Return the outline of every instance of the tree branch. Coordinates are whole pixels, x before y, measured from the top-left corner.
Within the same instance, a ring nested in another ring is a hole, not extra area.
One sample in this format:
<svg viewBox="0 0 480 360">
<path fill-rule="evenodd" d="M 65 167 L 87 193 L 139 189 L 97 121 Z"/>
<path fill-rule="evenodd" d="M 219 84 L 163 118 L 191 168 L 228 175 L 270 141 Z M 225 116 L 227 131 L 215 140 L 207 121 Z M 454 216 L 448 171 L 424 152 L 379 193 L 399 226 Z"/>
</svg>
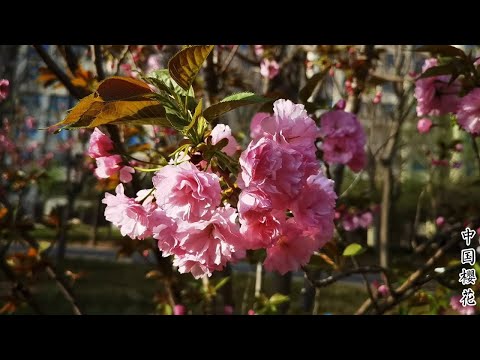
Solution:
<svg viewBox="0 0 480 360">
<path fill-rule="evenodd" d="M 344 270 L 343 272 L 333 275 L 327 277 L 319 280 L 312 279 L 309 271 L 304 267 L 302 268 L 306 275 L 308 280 L 312 286 L 319 287 L 325 287 L 338 281 L 342 279 L 350 276 L 356 274 L 379 273 L 387 274 L 387 270 L 379 266 L 374 265 L 372 266 L 366 266 Z"/>
<path fill-rule="evenodd" d="M 103 66 L 103 57 L 101 49 L 101 45 L 93 45 L 94 49 L 94 61 L 97 73 L 97 81 L 101 81 L 105 79 L 105 72 Z"/>
<path fill-rule="evenodd" d="M 73 85 L 70 78 L 58 65 L 51 57 L 45 49 L 40 45 L 33 45 L 33 46 L 39 55 L 43 60 L 47 66 L 56 76 L 61 83 L 65 86 L 72 96 L 78 99 L 80 99 L 87 95 L 84 91 L 77 87 Z"/>
</svg>

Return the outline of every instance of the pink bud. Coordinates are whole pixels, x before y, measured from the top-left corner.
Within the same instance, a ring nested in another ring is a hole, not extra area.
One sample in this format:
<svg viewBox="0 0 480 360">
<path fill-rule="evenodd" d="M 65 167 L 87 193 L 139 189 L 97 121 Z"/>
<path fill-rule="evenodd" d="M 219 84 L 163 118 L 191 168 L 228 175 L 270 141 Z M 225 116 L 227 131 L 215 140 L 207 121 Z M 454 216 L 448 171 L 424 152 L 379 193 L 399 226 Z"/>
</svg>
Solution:
<svg viewBox="0 0 480 360">
<path fill-rule="evenodd" d="M 332 66 L 329 70 L 329 74 L 332 78 L 335 74 L 335 68 L 333 67 Z"/>
<path fill-rule="evenodd" d="M 431 120 L 427 118 L 423 118 L 418 121 L 417 126 L 418 131 L 423 134 L 429 132 L 433 124 Z"/>
<path fill-rule="evenodd" d="M 457 143 L 454 148 L 454 151 L 458 152 L 462 152 L 463 151 L 463 147 L 464 148 L 462 143 Z"/>
<path fill-rule="evenodd" d="M 255 311 L 253 309 L 249 309 L 251 310 L 248 310 L 248 315 L 256 315 Z"/>
<path fill-rule="evenodd" d="M 227 315 L 233 315 L 234 311 L 233 306 L 229 305 L 225 305 L 224 308 L 224 314 Z"/>
<path fill-rule="evenodd" d="M 174 315 L 185 315 L 186 311 L 186 307 L 184 305 L 180 304 L 176 304 L 173 311 L 174 313 Z"/>
<path fill-rule="evenodd" d="M 385 285 L 383 284 L 379 286 L 377 291 L 381 297 L 387 297 L 389 294 L 390 293 L 388 287 Z"/>
<path fill-rule="evenodd" d="M 445 218 L 442 216 L 440 216 L 436 218 L 435 222 L 438 228 L 442 227 L 445 223 Z"/>
</svg>

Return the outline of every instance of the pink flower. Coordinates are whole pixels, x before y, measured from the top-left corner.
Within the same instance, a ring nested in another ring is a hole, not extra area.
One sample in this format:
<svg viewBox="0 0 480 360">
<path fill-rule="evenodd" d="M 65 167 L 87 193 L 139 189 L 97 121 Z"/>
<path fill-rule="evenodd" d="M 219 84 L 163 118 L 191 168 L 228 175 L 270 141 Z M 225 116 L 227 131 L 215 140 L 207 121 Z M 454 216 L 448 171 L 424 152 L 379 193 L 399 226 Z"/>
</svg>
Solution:
<svg viewBox="0 0 480 360">
<path fill-rule="evenodd" d="M 121 182 L 126 183 L 128 183 L 132 181 L 132 174 L 136 172 L 135 171 L 132 167 L 128 166 L 123 166 L 120 170 L 119 174 L 119 178 Z"/>
<path fill-rule="evenodd" d="M 302 265 L 306 265 L 314 251 L 319 248 L 317 240 L 312 236 L 302 231 L 302 227 L 295 223 L 294 219 L 290 219 L 282 225 L 282 233 L 273 246 L 267 249 L 267 255 L 264 264 L 266 270 L 271 271 L 276 271 L 283 275 L 288 272 L 298 270 Z"/>
<path fill-rule="evenodd" d="M 289 202 L 300 192 L 301 186 L 301 182 L 305 175 L 306 170 L 304 160 L 302 154 L 287 146 L 279 144 L 270 138 L 263 137 L 256 141 L 252 141 L 247 148 L 241 155 L 240 160 L 241 170 L 242 168 L 241 177 L 245 187 L 254 186 L 258 186 L 266 193 L 270 196 L 275 208 L 284 209 Z"/>
<path fill-rule="evenodd" d="M 265 78 L 272 79 L 276 77 L 279 73 L 280 69 L 280 66 L 275 60 L 263 59 L 260 64 L 260 72 L 261 76 Z"/>
<path fill-rule="evenodd" d="M 203 172 L 199 170 L 190 162 L 184 162 L 179 165 L 168 165 L 164 167 L 156 173 L 152 180 L 155 187 L 155 196 L 158 206 L 164 208 L 167 215 L 175 219 L 191 221 L 196 221 L 220 205 L 221 195 L 221 190 L 218 176 L 212 173 Z"/>
<path fill-rule="evenodd" d="M 442 216 L 440 216 L 436 218 L 435 222 L 437 226 L 438 227 L 442 227 L 445 223 L 445 218 Z"/>
<path fill-rule="evenodd" d="M 263 130 L 261 126 L 261 124 L 262 120 L 270 116 L 270 113 L 260 112 L 256 114 L 255 114 L 252 119 L 250 125 L 250 136 L 252 140 L 256 140 L 263 135 Z"/>
<path fill-rule="evenodd" d="M 33 129 L 35 126 L 36 121 L 34 117 L 30 116 L 27 116 L 25 119 L 25 124 L 28 129 Z"/>
<path fill-rule="evenodd" d="M 185 315 L 186 311 L 186 307 L 184 305 L 180 304 L 176 304 L 174 307 L 173 312 L 174 315 Z"/>
<path fill-rule="evenodd" d="M 248 315 L 256 315 L 255 311 L 253 309 L 249 309 L 248 311 Z"/>
<path fill-rule="evenodd" d="M 295 222 L 304 229 L 316 234 L 320 234 L 320 238 L 326 241 L 318 244 L 318 248 L 322 246 L 327 241 L 331 239 L 333 235 L 333 222 L 335 214 L 335 203 L 337 196 L 334 191 L 334 182 L 323 175 L 320 172 L 307 178 L 306 183 L 296 200 L 292 206 L 292 211 L 294 215 Z"/>
<path fill-rule="evenodd" d="M 227 315 L 233 315 L 234 311 L 234 310 L 233 306 L 229 305 L 225 305 L 224 308 L 224 314 Z"/>
<path fill-rule="evenodd" d="M 5 79 L 0 79 L 0 102 L 1 102 L 6 99 L 9 93 L 9 80 Z"/>
<path fill-rule="evenodd" d="M 365 212 L 358 217 L 358 223 L 359 227 L 366 229 L 370 226 L 373 220 L 373 216 L 371 212 L 370 211 L 366 211 L 368 212 Z"/>
<path fill-rule="evenodd" d="M 144 207 L 133 199 L 124 195 L 124 189 L 123 184 L 119 184 L 116 188 L 116 195 L 106 193 L 102 203 L 106 204 L 105 215 L 106 220 L 111 222 L 120 229 L 122 236 L 128 236 L 133 239 L 143 239 L 151 235 L 148 229 L 148 213 Z"/>
<path fill-rule="evenodd" d="M 175 234 L 177 230 L 177 225 L 174 219 L 168 217 L 163 209 L 157 208 L 150 213 L 148 217 L 148 226 L 152 233 L 153 238 L 158 240 L 157 246 L 162 252 L 162 256 L 166 257 L 176 253 L 181 254 L 185 252 L 178 248 L 178 243 L 175 238 Z"/>
<path fill-rule="evenodd" d="M 340 99 L 335 105 L 334 108 L 337 110 L 344 110 L 346 106 L 346 101 L 344 99 Z"/>
<path fill-rule="evenodd" d="M 379 286 L 377 290 L 379 295 L 382 297 L 388 297 L 388 296 L 390 293 L 389 288 L 385 285 L 383 284 Z"/>
<path fill-rule="evenodd" d="M 231 128 L 227 125 L 221 124 L 217 124 L 211 133 L 212 139 L 212 144 L 216 144 L 223 139 L 228 139 L 228 144 L 221 150 L 231 157 L 237 150 L 238 144 L 236 140 L 232 135 Z"/>
<path fill-rule="evenodd" d="M 305 156 L 315 157 L 316 148 L 315 141 L 319 135 L 319 131 L 313 119 L 309 117 L 303 105 L 294 103 L 289 100 L 279 99 L 273 103 L 274 115 L 262 120 L 261 125 L 264 132 L 268 134 L 280 143 L 284 140 L 296 150 L 302 152 Z"/>
<path fill-rule="evenodd" d="M 272 212 L 273 209 L 271 200 L 265 192 L 258 188 L 252 187 L 244 190 L 240 193 L 237 207 L 240 215 L 240 222 L 241 224 L 240 231 L 244 237 L 245 244 L 248 249 L 256 249 L 270 246 L 280 234 L 280 229 L 281 225 L 279 219 L 281 219 L 281 212 L 275 216 Z"/>
<path fill-rule="evenodd" d="M 464 148 L 462 143 L 457 143 L 456 145 L 455 143 L 454 150 L 454 151 L 458 152 L 462 152 L 463 151 L 463 147 Z"/>
<path fill-rule="evenodd" d="M 207 276 L 211 276 L 213 271 L 220 270 L 225 266 L 227 262 L 235 259 L 234 253 L 242 250 L 242 240 L 236 220 L 238 214 L 235 209 L 227 205 L 226 207 L 218 208 L 211 213 L 211 217 L 207 220 L 200 220 L 196 222 L 189 222 L 183 221 L 179 223 L 177 232 L 175 236 L 181 249 L 185 253 L 175 256 L 173 265 L 178 267 L 180 273 L 191 272 L 196 279 Z"/>
<path fill-rule="evenodd" d="M 122 162 L 120 155 L 113 155 L 109 156 L 100 157 L 96 158 L 96 163 L 97 167 L 95 170 L 95 175 L 99 178 L 108 178 L 113 175 L 117 173 L 120 169 L 120 165 L 118 164 Z"/>
<path fill-rule="evenodd" d="M 457 110 L 459 102 L 459 96 L 458 96 L 461 86 L 460 82 L 456 79 L 452 84 L 448 84 L 451 78 L 451 75 L 442 75 L 424 78 L 416 81 L 415 94 L 417 101 L 417 114 L 419 117 L 428 115 L 435 116 L 443 115 L 449 113 L 455 113 Z M 434 58 L 426 60 L 421 72 L 424 72 L 428 69 L 438 65 L 438 60 Z"/>
<path fill-rule="evenodd" d="M 345 214 L 342 220 L 342 225 L 345 231 L 352 231 L 356 230 L 359 226 L 359 218 L 356 216 L 350 213 L 346 213 L 348 214 Z"/>
<path fill-rule="evenodd" d="M 357 172 L 364 168 L 366 164 L 366 157 L 364 149 L 366 141 L 366 136 L 363 128 L 355 115 L 344 111 L 337 110 L 328 112 L 321 117 L 321 125 L 320 132 L 323 137 L 322 149 L 324 153 L 324 160 L 330 164 L 345 164 L 349 166 L 352 171 Z"/>
<path fill-rule="evenodd" d="M 461 300 L 461 296 L 459 295 L 455 295 L 457 296 L 452 296 L 450 300 L 450 305 L 452 309 L 456 311 L 462 315 L 474 315 L 475 313 L 475 306 L 467 306 L 463 307 L 460 301 Z"/>
<path fill-rule="evenodd" d="M 254 51 L 256 55 L 257 56 L 259 57 L 263 56 L 264 52 L 264 46 L 262 45 L 254 45 Z"/>
<path fill-rule="evenodd" d="M 480 88 L 474 88 L 473 90 L 461 99 L 457 114 L 457 120 L 461 127 L 466 131 L 472 134 L 479 135 L 480 133 Z"/>
<path fill-rule="evenodd" d="M 93 158 L 105 157 L 110 155 L 110 151 L 113 150 L 114 146 L 112 140 L 106 135 L 97 128 L 96 127 L 94 131 L 91 135 L 89 145 L 87 152 L 88 155 Z"/>
<path fill-rule="evenodd" d="M 429 132 L 433 124 L 431 120 L 427 118 L 423 118 L 419 120 L 417 124 L 417 129 L 419 132 L 420 133 L 424 134 Z"/>
</svg>

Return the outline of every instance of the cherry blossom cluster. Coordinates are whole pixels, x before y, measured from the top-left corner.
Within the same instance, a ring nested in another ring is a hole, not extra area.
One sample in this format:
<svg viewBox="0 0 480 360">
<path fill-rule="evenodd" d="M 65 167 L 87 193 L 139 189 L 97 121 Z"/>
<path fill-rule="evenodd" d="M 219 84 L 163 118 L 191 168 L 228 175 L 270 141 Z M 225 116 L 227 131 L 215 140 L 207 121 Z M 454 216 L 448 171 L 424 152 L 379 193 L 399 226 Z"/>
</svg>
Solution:
<svg viewBox="0 0 480 360">
<path fill-rule="evenodd" d="M 131 167 L 122 165 L 123 161 L 120 155 L 116 154 L 111 154 L 114 148 L 114 145 L 111 139 L 97 128 L 96 127 L 91 136 L 89 146 L 87 153 L 90 157 L 96 160 L 96 164 L 95 175 L 99 178 L 108 178 L 117 173 L 121 182 L 128 183 L 132 180 L 132 174 L 136 171 Z"/>
<path fill-rule="evenodd" d="M 281 98 L 273 104 L 273 114 L 259 113 L 251 120 L 251 141 L 240 156 L 237 183 L 239 189 L 238 202 L 222 200 L 221 178 L 203 160 L 195 166 L 185 152 L 154 173 L 152 180 L 152 188 L 139 191 L 136 198 L 127 197 L 123 183 L 117 186 L 115 195 L 107 193 L 103 201 L 107 205 L 104 217 L 120 229 L 122 235 L 137 239 L 155 238 L 163 256 L 173 256 L 173 263 L 181 273 L 189 272 L 196 278 L 204 277 L 224 268 L 226 264 L 244 258 L 247 250 L 266 249 L 264 265 L 267 270 L 283 274 L 307 264 L 312 254 L 333 237 L 336 195 L 333 181 L 323 175 L 317 155 L 317 141 L 321 138 L 324 157 L 330 162 L 346 164 L 358 172 L 365 164 L 365 133 L 355 116 L 338 110 L 327 113 L 322 117 L 320 130 L 303 106 Z M 110 139 L 96 129 L 91 138 L 89 154 L 97 160 L 96 176 L 105 177 L 115 171 L 121 171 L 120 156 L 111 154 L 114 147 Z M 232 157 L 239 148 L 228 125 L 218 124 L 210 133 L 213 145 L 226 138 L 229 143 L 221 150 Z"/>
<path fill-rule="evenodd" d="M 416 81 L 415 96 L 417 100 L 417 114 L 419 117 L 430 116 L 439 116 L 449 114 L 456 114 L 458 123 L 466 132 L 476 135 L 480 135 L 480 88 L 475 88 L 462 97 L 459 96 L 462 88 L 461 82 L 457 79 L 451 82 L 451 75 L 439 75 L 430 77 L 423 78 Z M 417 126 L 420 133 L 428 133 L 434 124 L 427 118 L 422 118 L 419 122 Z M 429 58 L 425 62 L 421 70 L 424 72 L 431 68 L 439 65 L 438 60 L 434 58 Z"/>
</svg>

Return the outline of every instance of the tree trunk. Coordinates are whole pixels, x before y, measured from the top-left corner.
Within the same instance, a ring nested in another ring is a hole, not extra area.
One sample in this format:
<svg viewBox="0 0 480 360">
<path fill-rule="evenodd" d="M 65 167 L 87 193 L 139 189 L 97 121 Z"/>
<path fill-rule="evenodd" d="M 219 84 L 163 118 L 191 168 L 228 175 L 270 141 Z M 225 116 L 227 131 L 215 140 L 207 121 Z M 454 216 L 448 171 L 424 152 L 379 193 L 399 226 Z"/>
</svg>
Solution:
<svg viewBox="0 0 480 360">
<path fill-rule="evenodd" d="M 380 266 L 387 268 L 389 265 L 389 252 L 388 250 L 390 242 L 390 238 L 391 232 L 390 233 L 391 213 L 392 187 L 393 181 L 392 164 L 388 163 L 383 165 L 383 172 L 384 172 L 382 188 L 381 213 L 380 220 L 380 242 L 379 246 L 380 256 Z"/>
</svg>

